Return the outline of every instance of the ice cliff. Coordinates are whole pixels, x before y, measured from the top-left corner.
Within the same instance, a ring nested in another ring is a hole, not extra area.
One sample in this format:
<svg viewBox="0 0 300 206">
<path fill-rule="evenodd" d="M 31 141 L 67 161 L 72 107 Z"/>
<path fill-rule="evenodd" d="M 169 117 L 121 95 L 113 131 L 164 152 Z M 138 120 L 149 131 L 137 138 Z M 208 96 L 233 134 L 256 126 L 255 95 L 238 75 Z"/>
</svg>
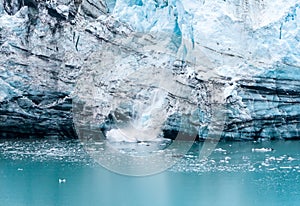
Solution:
<svg viewBox="0 0 300 206">
<path fill-rule="evenodd" d="M 200 138 L 206 138 L 210 130 L 216 129 L 224 139 L 299 139 L 300 117 L 300 72 L 299 45 L 300 2 L 296 0 L 285 1 L 281 0 L 270 1 L 256 0 L 54 0 L 41 1 L 34 0 L 0 0 L 0 129 L 1 137 L 42 137 L 59 136 L 63 138 L 77 137 L 73 127 L 73 115 L 75 124 L 88 124 L 92 127 L 99 128 L 111 139 L 116 140 L 137 141 L 141 137 L 149 140 L 154 136 L 136 134 L 136 127 L 145 134 L 160 135 L 171 138 L 180 130 L 188 134 L 196 135 Z M 222 130 L 212 127 L 213 116 L 222 111 Z M 115 128 L 124 129 L 121 134 Z"/>
</svg>

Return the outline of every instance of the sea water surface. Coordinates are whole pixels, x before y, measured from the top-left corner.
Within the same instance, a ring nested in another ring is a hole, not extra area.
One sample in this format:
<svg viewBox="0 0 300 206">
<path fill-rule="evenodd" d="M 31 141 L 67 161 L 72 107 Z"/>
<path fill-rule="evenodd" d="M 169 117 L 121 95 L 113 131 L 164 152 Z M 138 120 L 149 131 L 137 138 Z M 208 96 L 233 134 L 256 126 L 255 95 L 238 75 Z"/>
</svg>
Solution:
<svg viewBox="0 0 300 206">
<path fill-rule="evenodd" d="M 7 206 L 48 206 L 121 206 L 125 205 L 132 206 L 151 206 L 220 205 L 240 206 L 255 205 L 299 205 L 300 197 L 300 141 L 246 142 L 220 142 L 207 160 L 200 160 L 198 156 L 202 143 L 195 143 L 191 149 L 178 163 L 168 170 L 160 174 L 143 177 L 133 177 L 120 175 L 105 169 L 91 159 L 82 147 L 79 141 L 37 140 L 1 140 L 0 145 L 0 205 Z"/>
</svg>

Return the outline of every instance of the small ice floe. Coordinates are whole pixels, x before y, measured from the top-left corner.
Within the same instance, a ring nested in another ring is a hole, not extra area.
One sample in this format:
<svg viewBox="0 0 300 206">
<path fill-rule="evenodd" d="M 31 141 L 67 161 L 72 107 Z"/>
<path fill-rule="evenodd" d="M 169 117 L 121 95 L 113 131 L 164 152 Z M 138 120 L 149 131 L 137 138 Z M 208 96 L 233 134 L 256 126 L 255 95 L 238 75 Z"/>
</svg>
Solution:
<svg viewBox="0 0 300 206">
<path fill-rule="evenodd" d="M 272 156 L 266 159 L 268 161 L 275 161 L 276 159 L 276 157 Z"/>
<path fill-rule="evenodd" d="M 227 156 L 225 157 L 225 161 L 227 161 L 231 160 L 231 157 Z"/>
<path fill-rule="evenodd" d="M 66 183 L 66 179 L 61 179 L 59 178 L 58 180 L 59 184 Z"/>
<path fill-rule="evenodd" d="M 232 159 L 231 158 L 227 156 L 223 159 L 219 161 L 221 162 L 219 163 L 224 163 L 228 164 L 230 162 L 228 161 Z"/>
<path fill-rule="evenodd" d="M 284 156 L 281 156 L 274 159 L 279 163 L 279 162 L 284 160 L 286 157 L 286 155 L 282 155 Z"/>
<path fill-rule="evenodd" d="M 194 158 L 195 156 L 190 154 L 186 154 L 185 156 L 184 154 L 184 157 L 189 158 Z"/>
<path fill-rule="evenodd" d="M 293 161 L 297 159 L 291 157 L 290 157 L 289 156 L 287 160 L 289 161 Z"/>
<path fill-rule="evenodd" d="M 294 167 L 290 166 L 282 166 L 278 168 L 282 169 L 292 169 Z"/>
<path fill-rule="evenodd" d="M 270 164 L 266 162 L 262 162 L 261 164 L 262 166 L 269 167 L 270 165 Z"/>
<path fill-rule="evenodd" d="M 273 171 L 277 169 L 278 168 L 269 168 L 266 170 Z"/>
<path fill-rule="evenodd" d="M 216 148 L 215 151 L 218 152 L 226 152 L 226 150 L 221 148 Z"/>
<path fill-rule="evenodd" d="M 252 152 L 270 152 L 274 150 L 273 148 L 252 148 Z"/>
</svg>

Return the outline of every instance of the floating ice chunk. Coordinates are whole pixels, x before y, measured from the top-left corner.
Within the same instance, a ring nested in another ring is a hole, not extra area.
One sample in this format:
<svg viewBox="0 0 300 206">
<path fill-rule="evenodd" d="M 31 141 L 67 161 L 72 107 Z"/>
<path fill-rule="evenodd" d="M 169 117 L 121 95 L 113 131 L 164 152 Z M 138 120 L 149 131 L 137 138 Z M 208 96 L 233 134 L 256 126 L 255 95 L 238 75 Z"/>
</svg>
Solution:
<svg viewBox="0 0 300 206">
<path fill-rule="evenodd" d="M 227 161 L 231 160 L 231 157 L 227 156 L 225 157 L 225 161 Z"/>
<path fill-rule="evenodd" d="M 270 152 L 274 150 L 275 149 L 269 148 L 252 148 L 252 152 Z"/>
<path fill-rule="evenodd" d="M 292 169 L 294 167 L 290 166 L 281 166 L 280 169 Z"/>
<path fill-rule="evenodd" d="M 58 180 L 59 184 L 66 183 L 66 179 L 61 179 L 59 178 Z"/>
<path fill-rule="evenodd" d="M 293 161 L 297 159 L 291 157 L 290 157 L 289 156 L 287 160 L 289 161 Z"/>
<path fill-rule="evenodd" d="M 269 168 L 266 170 L 273 171 L 277 169 L 278 168 Z"/>
<path fill-rule="evenodd" d="M 221 148 L 216 148 L 215 151 L 218 152 L 225 152 L 227 151 Z"/>
<path fill-rule="evenodd" d="M 263 162 L 262 161 L 261 165 L 267 167 L 271 166 L 270 165 L 269 163 Z"/>
</svg>

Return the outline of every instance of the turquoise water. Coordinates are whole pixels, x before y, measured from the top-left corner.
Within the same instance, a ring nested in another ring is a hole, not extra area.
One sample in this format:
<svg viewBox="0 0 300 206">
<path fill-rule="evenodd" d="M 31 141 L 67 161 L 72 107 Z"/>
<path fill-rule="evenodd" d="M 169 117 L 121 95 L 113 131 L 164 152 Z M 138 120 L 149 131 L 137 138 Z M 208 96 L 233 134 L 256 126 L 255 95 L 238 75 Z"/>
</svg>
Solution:
<svg viewBox="0 0 300 206">
<path fill-rule="evenodd" d="M 177 164 L 165 172 L 155 175 L 144 177 L 132 177 L 120 175 L 106 170 L 89 158 L 78 142 L 74 141 L 52 141 L 38 140 L 26 141 L 0 141 L 0 205 L 7 206 L 21 206 L 26 205 L 35 206 L 69 206 L 102 205 L 106 206 L 139 205 L 147 206 L 158 205 L 166 206 L 201 205 L 291 205 L 299 205 L 300 195 L 300 142 L 287 141 L 269 142 L 245 142 L 219 143 L 210 157 L 206 160 L 198 160 L 198 154 L 201 143 L 195 144 L 188 154 Z M 260 148 L 272 148 L 272 151 L 268 149 L 261 152 Z"/>
</svg>

